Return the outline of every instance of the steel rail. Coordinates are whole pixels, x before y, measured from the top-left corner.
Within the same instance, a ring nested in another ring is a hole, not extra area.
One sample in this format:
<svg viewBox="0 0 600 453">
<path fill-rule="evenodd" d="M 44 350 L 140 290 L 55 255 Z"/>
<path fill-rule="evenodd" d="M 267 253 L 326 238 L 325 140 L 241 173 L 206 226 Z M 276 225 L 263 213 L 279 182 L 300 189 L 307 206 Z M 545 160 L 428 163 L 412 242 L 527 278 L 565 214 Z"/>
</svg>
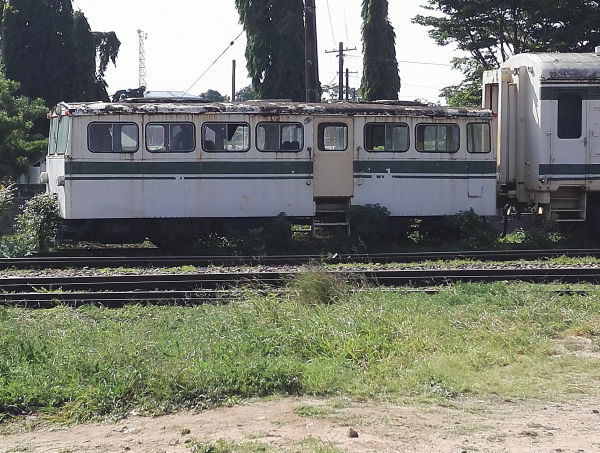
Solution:
<svg viewBox="0 0 600 453">
<path fill-rule="evenodd" d="M 175 267 L 187 265 L 200 266 L 217 265 L 221 266 L 248 265 L 298 265 L 314 263 L 338 264 L 345 263 L 379 263 L 454 260 L 459 259 L 489 261 L 524 260 L 541 259 L 564 256 L 569 257 L 600 257 L 600 249 L 553 249 L 549 250 L 509 250 L 442 252 L 375 253 L 369 254 L 298 255 L 246 256 L 188 256 L 182 255 L 166 256 L 35 256 L 20 258 L 8 258 L 0 259 L 0 269 L 80 268 L 85 267 L 95 268 L 124 266 L 131 267 Z"/>
<path fill-rule="evenodd" d="M 192 304 L 219 301 L 226 301 L 239 297 L 247 287 L 260 291 L 267 291 L 285 286 L 297 273 L 293 272 L 245 272 L 247 273 L 148 275 L 57 277 L 22 277 L 6 278 L 0 282 L 0 303 L 11 305 L 23 304 L 42 307 L 65 303 L 71 305 L 94 303 L 114 307 L 129 303 L 177 303 Z M 433 286 L 461 282 L 524 281 L 538 283 L 558 282 L 567 283 L 579 283 L 584 282 L 596 284 L 600 282 L 600 268 L 527 268 L 523 269 L 453 269 L 350 271 L 328 271 L 328 273 L 351 282 L 357 286 L 416 287 Z"/>
</svg>

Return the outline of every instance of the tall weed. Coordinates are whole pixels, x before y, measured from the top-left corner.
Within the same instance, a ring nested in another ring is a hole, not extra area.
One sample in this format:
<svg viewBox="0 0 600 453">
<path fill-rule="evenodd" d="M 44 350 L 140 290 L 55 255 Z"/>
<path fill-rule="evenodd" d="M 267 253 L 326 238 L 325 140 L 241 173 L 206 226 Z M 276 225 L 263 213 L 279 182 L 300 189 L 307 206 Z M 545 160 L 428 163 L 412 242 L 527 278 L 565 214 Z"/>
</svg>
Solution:
<svg viewBox="0 0 600 453">
<path fill-rule="evenodd" d="M 138 409 L 150 413 L 160 413 L 183 407 L 203 407 L 231 402 L 248 397 L 274 395 L 342 395 L 355 398 L 399 398 L 408 397 L 442 400 L 470 394 L 499 397 L 560 398 L 576 389 L 597 395 L 600 391 L 593 383 L 600 379 L 600 371 L 593 357 L 557 353 L 556 341 L 570 335 L 587 336 L 597 350 L 600 327 L 600 292 L 594 287 L 584 286 L 587 296 L 552 293 L 550 287 L 522 284 L 466 284 L 441 287 L 436 295 L 404 290 L 393 292 L 374 290 L 354 294 L 348 285 L 312 278 L 310 292 L 262 296 L 250 293 L 237 302 L 226 305 L 186 307 L 129 306 L 117 311 L 93 307 L 34 310 L 0 307 L 0 413 L 13 414 L 34 411 L 58 414 L 67 420 L 86 419 Z M 299 294 L 318 294 L 307 298 Z"/>
</svg>

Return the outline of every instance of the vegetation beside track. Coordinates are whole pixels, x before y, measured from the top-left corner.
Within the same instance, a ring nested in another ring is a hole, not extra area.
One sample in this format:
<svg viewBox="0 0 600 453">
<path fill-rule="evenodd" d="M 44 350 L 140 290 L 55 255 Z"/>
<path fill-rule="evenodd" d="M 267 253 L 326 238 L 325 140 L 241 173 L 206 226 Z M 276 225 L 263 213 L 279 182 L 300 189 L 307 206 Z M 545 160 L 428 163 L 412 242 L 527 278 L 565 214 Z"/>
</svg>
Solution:
<svg viewBox="0 0 600 453">
<path fill-rule="evenodd" d="M 250 291 L 240 301 L 224 305 L 185 307 L 133 306 L 114 311 L 90 306 L 78 309 L 63 307 L 46 310 L 0 308 L 0 411 L 4 418 L 35 411 L 62 421 L 85 420 L 108 415 L 119 415 L 135 409 L 148 413 L 159 413 L 186 407 L 200 407 L 231 403 L 247 397 L 278 395 L 342 395 L 354 398 L 409 399 L 449 402 L 462 395 L 508 398 L 567 398 L 573 394 L 598 394 L 600 347 L 600 290 L 591 286 L 576 286 L 586 293 L 567 291 L 556 293 L 557 285 L 504 284 L 458 284 L 441 288 L 437 295 L 405 290 L 390 292 L 375 290 L 353 294 L 348 284 L 318 274 L 306 273 L 293 283 L 290 295 L 261 296 Z"/>
</svg>

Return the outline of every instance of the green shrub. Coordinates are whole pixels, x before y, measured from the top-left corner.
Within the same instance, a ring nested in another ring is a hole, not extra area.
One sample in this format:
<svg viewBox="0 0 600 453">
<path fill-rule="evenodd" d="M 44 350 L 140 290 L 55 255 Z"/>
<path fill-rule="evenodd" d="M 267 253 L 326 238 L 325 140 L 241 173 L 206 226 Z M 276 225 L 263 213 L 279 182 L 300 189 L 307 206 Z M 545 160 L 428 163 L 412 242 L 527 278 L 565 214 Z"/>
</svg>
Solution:
<svg viewBox="0 0 600 453">
<path fill-rule="evenodd" d="M 47 194 L 39 194 L 32 198 L 26 202 L 22 213 L 15 218 L 15 228 L 17 233 L 3 238 L 0 242 L 0 253 L 6 257 L 26 256 L 35 253 L 47 253 L 56 243 L 59 222 L 58 207 L 55 195 Z"/>
<path fill-rule="evenodd" d="M 511 244 L 521 249 L 542 249 L 555 247 L 560 244 L 560 243 L 563 238 L 559 233 L 553 232 L 546 232 L 538 228 L 534 228 L 526 231 L 521 228 L 519 228 L 508 234 L 498 242 L 505 244 Z"/>
<path fill-rule="evenodd" d="M 9 214 L 13 206 L 14 200 L 15 185 L 11 184 L 6 186 L 0 184 L 0 220 L 2 220 L 5 216 Z"/>
<path fill-rule="evenodd" d="M 272 219 L 267 223 L 258 227 L 249 229 L 243 234 L 238 233 L 238 237 L 237 241 L 240 245 L 244 253 L 259 255 L 263 255 L 269 253 L 289 251 L 292 245 L 292 226 L 285 213 L 281 213 Z"/>
<path fill-rule="evenodd" d="M 352 234 L 357 237 L 363 242 L 368 245 L 374 245 L 380 243 L 387 235 L 389 227 L 389 219 L 390 213 L 388 209 L 378 204 L 368 204 L 363 206 L 351 206 L 348 211 L 348 217 L 350 224 Z"/>
<path fill-rule="evenodd" d="M 446 216 L 442 222 L 441 237 L 443 237 L 445 242 L 452 241 L 456 241 L 461 249 L 478 249 L 491 248 L 495 247 L 499 236 L 499 231 L 487 223 L 483 217 L 477 215 L 472 209 L 468 211 L 464 211 L 452 216 Z"/>
<path fill-rule="evenodd" d="M 0 232 L 5 231 L 9 228 L 9 223 L 8 219 L 11 212 L 14 206 L 15 184 L 9 184 L 7 185 L 0 185 Z"/>
</svg>

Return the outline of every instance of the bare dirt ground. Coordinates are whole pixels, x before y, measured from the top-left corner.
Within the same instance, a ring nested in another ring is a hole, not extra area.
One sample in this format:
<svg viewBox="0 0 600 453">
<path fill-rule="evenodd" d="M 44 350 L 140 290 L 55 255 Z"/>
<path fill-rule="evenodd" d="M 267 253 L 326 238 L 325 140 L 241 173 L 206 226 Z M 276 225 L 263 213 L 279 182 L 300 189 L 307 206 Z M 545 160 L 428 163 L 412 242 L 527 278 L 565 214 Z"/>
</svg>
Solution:
<svg viewBox="0 0 600 453">
<path fill-rule="evenodd" d="M 144 417 L 134 416 L 111 423 L 77 425 L 69 428 L 48 427 L 31 418 L 15 427 L 18 432 L 0 436 L 0 452 L 113 452 L 174 453 L 211 450 L 192 447 L 224 439 L 240 447 L 250 443 L 264 444 L 272 451 L 293 452 L 471 452 L 600 452 L 600 397 L 582 397 L 567 403 L 545 403 L 530 401 L 489 401 L 462 399 L 451 407 L 427 406 L 410 406 L 332 399 L 287 398 L 278 400 L 253 402 L 237 406 L 194 412 L 185 412 L 159 417 Z M 350 428 L 355 430 L 359 437 L 349 437 Z"/>
</svg>

